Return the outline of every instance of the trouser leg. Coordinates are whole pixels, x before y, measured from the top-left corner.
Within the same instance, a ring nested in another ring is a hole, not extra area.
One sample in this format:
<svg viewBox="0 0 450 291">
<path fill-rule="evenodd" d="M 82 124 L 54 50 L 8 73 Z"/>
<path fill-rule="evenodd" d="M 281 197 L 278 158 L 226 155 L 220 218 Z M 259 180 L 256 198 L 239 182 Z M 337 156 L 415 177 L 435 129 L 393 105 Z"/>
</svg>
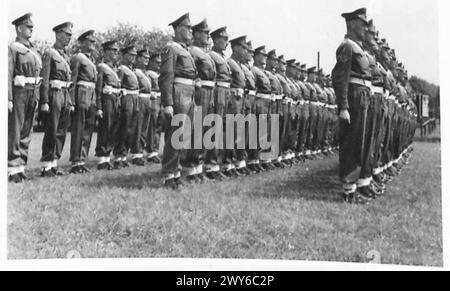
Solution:
<svg viewBox="0 0 450 291">
<path fill-rule="evenodd" d="M 146 150 L 150 157 L 157 156 L 159 149 L 160 139 L 161 125 L 157 122 L 161 120 L 160 116 L 161 112 L 161 101 L 158 97 L 158 99 L 152 100 L 151 104 L 148 129 L 147 133 Z"/>
<path fill-rule="evenodd" d="M 38 93 L 37 89 L 15 88 L 13 90 L 13 110 L 8 116 L 8 170 L 9 174 L 15 174 L 18 172 L 23 172 L 23 167 L 27 164 L 28 158 L 28 150 L 31 139 L 31 135 L 38 97 Z"/>
<path fill-rule="evenodd" d="M 141 104 L 142 106 L 141 110 L 142 110 L 141 116 L 142 116 L 141 128 L 141 132 L 139 141 L 139 145 L 142 152 L 147 149 L 147 137 L 149 133 L 150 124 L 151 108 L 151 102 L 150 98 L 144 98 Z"/>
<path fill-rule="evenodd" d="M 210 108 L 214 92 L 212 88 L 200 88 L 195 91 L 194 103 L 193 110 L 193 118 L 191 126 L 192 132 L 191 140 L 192 148 L 187 151 L 186 163 L 187 165 L 187 171 L 188 175 L 195 175 L 203 173 L 203 166 L 205 158 L 205 148 L 203 142 L 203 136 L 206 131 L 203 127 L 203 122 L 208 113 L 211 109 Z"/>
<path fill-rule="evenodd" d="M 349 124 L 342 120 L 340 124 L 341 127 L 339 164 L 341 181 L 345 184 L 356 184 L 361 173 L 365 149 L 365 142 L 364 138 L 366 134 L 367 113 L 369 102 L 369 92 L 367 88 L 354 85 L 350 85 L 348 97 L 349 101 L 349 110 L 351 123 Z"/>
<path fill-rule="evenodd" d="M 75 101 L 75 111 L 73 115 L 71 135 L 71 156 L 70 161 L 74 164 L 78 163 L 83 164 L 88 156 L 92 134 L 94 130 L 95 124 L 94 89 L 79 86 L 76 88 Z"/>
<path fill-rule="evenodd" d="M 179 176 L 181 168 L 181 165 L 186 165 L 186 161 L 181 160 L 188 143 L 190 146 L 191 138 L 190 134 L 184 135 L 183 133 L 183 140 L 172 141 L 172 137 L 175 132 L 189 133 L 190 129 L 189 123 L 192 119 L 192 116 L 189 116 L 192 112 L 194 92 L 194 87 L 179 84 L 175 84 L 173 91 L 173 102 L 174 116 L 178 115 L 180 118 L 181 124 L 172 125 L 172 118 L 167 116 L 163 119 L 169 123 L 164 127 L 166 128 L 165 135 L 165 143 L 162 164 L 162 173 L 166 179 L 174 178 Z M 185 120 L 190 119 L 189 122 Z"/>
<path fill-rule="evenodd" d="M 126 95 L 121 97 L 120 114 L 120 118 L 118 130 L 117 132 L 116 143 L 113 150 L 114 156 L 118 159 L 125 159 L 127 156 L 131 146 L 133 143 L 133 115 L 135 112 L 135 104 L 133 95 Z"/>
<path fill-rule="evenodd" d="M 97 135 L 96 156 L 102 158 L 109 158 L 116 142 L 116 138 L 118 133 L 120 112 L 120 101 L 118 96 L 114 95 L 103 95 L 102 100 L 103 118 L 99 120 L 98 132 Z"/>
<path fill-rule="evenodd" d="M 63 101 L 64 96 L 62 90 L 53 90 L 53 88 L 50 92 L 49 101 L 49 112 L 43 114 L 44 135 L 42 145 L 42 155 L 41 162 L 48 163 L 53 162 L 56 158 L 57 132 L 61 115 L 63 110 Z"/>
<path fill-rule="evenodd" d="M 258 140 L 259 136 L 258 135 L 258 117 L 259 117 L 257 109 L 257 98 L 254 96 L 248 96 L 250 104 L 250 113 L 254 115 L 253 124 L 249 125 L 246 131 L 247 137 L 247 146 L 248 160 L 248 164 L 257 164 L 259 163 Z"/>
</svg>

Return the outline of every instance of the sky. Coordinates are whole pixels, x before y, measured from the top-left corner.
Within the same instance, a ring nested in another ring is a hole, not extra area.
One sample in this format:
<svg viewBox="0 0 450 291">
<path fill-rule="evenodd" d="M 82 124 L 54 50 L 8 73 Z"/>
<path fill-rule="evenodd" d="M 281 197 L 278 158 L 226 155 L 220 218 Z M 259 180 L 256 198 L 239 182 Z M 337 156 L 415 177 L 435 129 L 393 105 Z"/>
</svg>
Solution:
<svg viewBox="0 0 450 291">
<path fill-rule="evenodd" d="M 30 11 L 34 14 L 33 20 L 35 24 L 34 39 L 53 40 L 52 27 L 65 21 L 73 21 L 75 31 L 83 31 L 89 29 L 102 30 L 119 22 L 127 22 L 147 28 L 157 27 L 172 32 L 168 24 L 186 12 L 190 12 L 191 21 L 194 25 L 206 17 L 212 29 L 227 25 L 231 38 L 246 34 L 254 47 L 265 45 L 268 50 L 275 48 L 278 54 L 284 54 L 287 59 L 294 58 L 301 62 L 312 66 L 317 64 L 317 51 L 321 54 L 321 68 L 330 73 L 335 63 L 335 52 L 345 34 L 345 22 L 340 15 L 344 12 L 349 12 L 365 6 L 368 10 L 368 17 L 373 19 L 382 37 L 387 39 L 391 47 L 396 49 L 397 56 L 405 65 L 410 75 L 416 75 L 439 85 L 439 35 L 438 0 L 304 0 L 190 0 L 149 0 L 102 0 L 7 0 L 8 10 L 8 22 Z M 9 24 L 9 40 L 13 39 L 15 35 L 13 26 Z"/>
</svg>

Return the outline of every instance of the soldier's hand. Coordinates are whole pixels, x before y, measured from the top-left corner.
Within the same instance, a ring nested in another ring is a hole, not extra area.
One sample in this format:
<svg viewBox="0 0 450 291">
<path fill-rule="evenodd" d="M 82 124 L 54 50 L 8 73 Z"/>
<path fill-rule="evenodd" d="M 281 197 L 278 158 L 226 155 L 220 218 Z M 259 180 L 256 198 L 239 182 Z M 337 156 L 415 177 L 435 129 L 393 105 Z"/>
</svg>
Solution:
<svg viewBox="0 0 450 291">
<path fill-rule="evenodd" d="M 69 109 L 70 114 L 71 113 L 75 111 L 75 107 L 74 106 L 70 106 Z"/>
<path fill-rule="evenodd" d="M 97 110 L 96 115 L 98 118 L 103 118 L 103 111 L 101 110 Z"/>
<path fill-rule="evenodd" d="M 349 124 L 351 123 L 349 111 L 346 109 L 344 109 L 340 111 L 339 118 L 344 121 L 348 123 Z"/>
<path fill-rule="evenodd" d="M 13 108 L 13 103 L 14 102 L 10 101 L 8 103 L 8 109 L 10 113 L 12 112 Z"/>
<path fill-rule="evenodd" d="M 45 103 L 41 105 L 41 112 L 46 113 L 50 112 L 49 111 L 49 107 L 48 103 Z"/>
<path fill-rule="evenodd" d="M 163 108 L 163 112 L 167 115 L 171 117 L 173 117 L 174 111 L 172 106 L 167 106 Z"/>
</svg>

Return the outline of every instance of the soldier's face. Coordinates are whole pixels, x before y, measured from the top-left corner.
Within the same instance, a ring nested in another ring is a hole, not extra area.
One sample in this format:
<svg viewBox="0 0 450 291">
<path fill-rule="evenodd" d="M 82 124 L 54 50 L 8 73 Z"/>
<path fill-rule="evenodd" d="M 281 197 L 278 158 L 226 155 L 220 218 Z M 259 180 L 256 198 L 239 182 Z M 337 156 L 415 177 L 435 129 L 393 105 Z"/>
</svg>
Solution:
<svg viewBox="0 0 450 291">
<path fill-rule="evenodd" d="M 22 37 L 26 39 L 30 39 L 32 37 L 33 29 L 34 29 L 33 25 L 29 25 L 24 24 L 17 26 L 17 33 Z"/>
<path fill-rule="evenodd" d="M 136 60 L 136 56 L 131 54 L 126 54 L 126 57 L 129 62 L 130 63 L 134 63 Z"/>
<path fill-rule="evenodd" d="M 209 44 L 209 32 L 205 31 L 196 31 L 198 32 L 194 32 L 194 40 L 198 43 L 203 46 L 205 46 Z"/>
<path fill-rule="evenodd" d="M 87 39 L 83 41 L 82 41 L 81 45 L 87 50 L 92 52 L 93 51 L 95 50 L 95 41 L 92 41 Z"/>
<path fill-rule="evenodd" d="M 219 37 L 215 39 L 214 42 L 215 47 L 216 47 L 220 50 L 225 51 L 228 46 L 228 38 L 223 37 Z"/>
<path fill-rule="evenodd" d="M 267 60 L 267 56 L 260 54 L 256 54 L 258 55 L 255 55 L 254 59 L 256 64 L 260 66 L 266 66 Z"/>
<path fill-rule="evenodd" d="M 350 24 L 351 27 L 356 36 L 360 40 L 365 40 L 365 33 L 367 25 L 362 20 L 358 19 L 354 20 L 352 20 Z"/>
<path fill-rule="evenodd" d="M 152 68 L 157 71 L 159 70 L 161 65 L 161 61 L 159 60 L 151 60 L 149 63 L 149 68 Z"/>
<path fill-rule="evenodd" d="M 114 49 L 110 49 L 105 51 L 105 57 L 110 60 L 114 62 L 118 60 L 118 50 Z"/>
<path fill-rule="evenodd" d="M 368 45 L 373 46 L 374 38 L 375 38 L 375 34 L 369 31 L 366 31 L 365 34 L 365 40 Z"/>
<path fill-rule="evenodd" d="M 62 31 L 57 33 L 56 37 L 64 47 L 68 46 L 71 40 L 72 36 L 72 34 Z"/>
<path fill-rule="evenodd" d="M 179 25 L 177 29 L 182 39 L 187 42 L 192 40 L 193 37 L 192 32 L 192 28 L 190 25 L 182 24 L 180 25 Z"/>
<path fill-rule="evenodd" d="M 149 57 L 143 56 L 138 56 L 136 59 L 136 63 L 137 65 L 147 67 L 149 62 Z"/>
<path fill-rule="evenodd" d="M 253 60 L 254 54 L 252 51 L 248 50 L 247 51 L 247 56 L 246 60 L 247 62 L 251 62 Z"/>
<path fill-rule="evenodd" d="M 246 54 L 246 50 L 243 46 L 239 45 L 238 45 L 233 48 L 235 49 L 233 49 L 240 61 L 241 60 L 245 60 Z"/>
</svg>

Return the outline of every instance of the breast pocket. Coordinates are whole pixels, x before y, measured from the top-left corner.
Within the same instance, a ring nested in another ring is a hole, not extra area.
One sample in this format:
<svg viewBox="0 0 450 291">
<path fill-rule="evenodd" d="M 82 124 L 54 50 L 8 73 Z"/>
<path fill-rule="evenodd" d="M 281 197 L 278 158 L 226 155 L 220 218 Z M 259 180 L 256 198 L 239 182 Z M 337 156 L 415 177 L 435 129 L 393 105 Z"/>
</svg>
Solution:
<svg viewBox="0 0 450 291">
<path fill-rule="evenodd" d="M 66 66 L 62 61 L 55 59 L 53 61 L 53 69 L 57 72 L 62 76 L 65 76 L 66 74 Z"/>
</svg>

